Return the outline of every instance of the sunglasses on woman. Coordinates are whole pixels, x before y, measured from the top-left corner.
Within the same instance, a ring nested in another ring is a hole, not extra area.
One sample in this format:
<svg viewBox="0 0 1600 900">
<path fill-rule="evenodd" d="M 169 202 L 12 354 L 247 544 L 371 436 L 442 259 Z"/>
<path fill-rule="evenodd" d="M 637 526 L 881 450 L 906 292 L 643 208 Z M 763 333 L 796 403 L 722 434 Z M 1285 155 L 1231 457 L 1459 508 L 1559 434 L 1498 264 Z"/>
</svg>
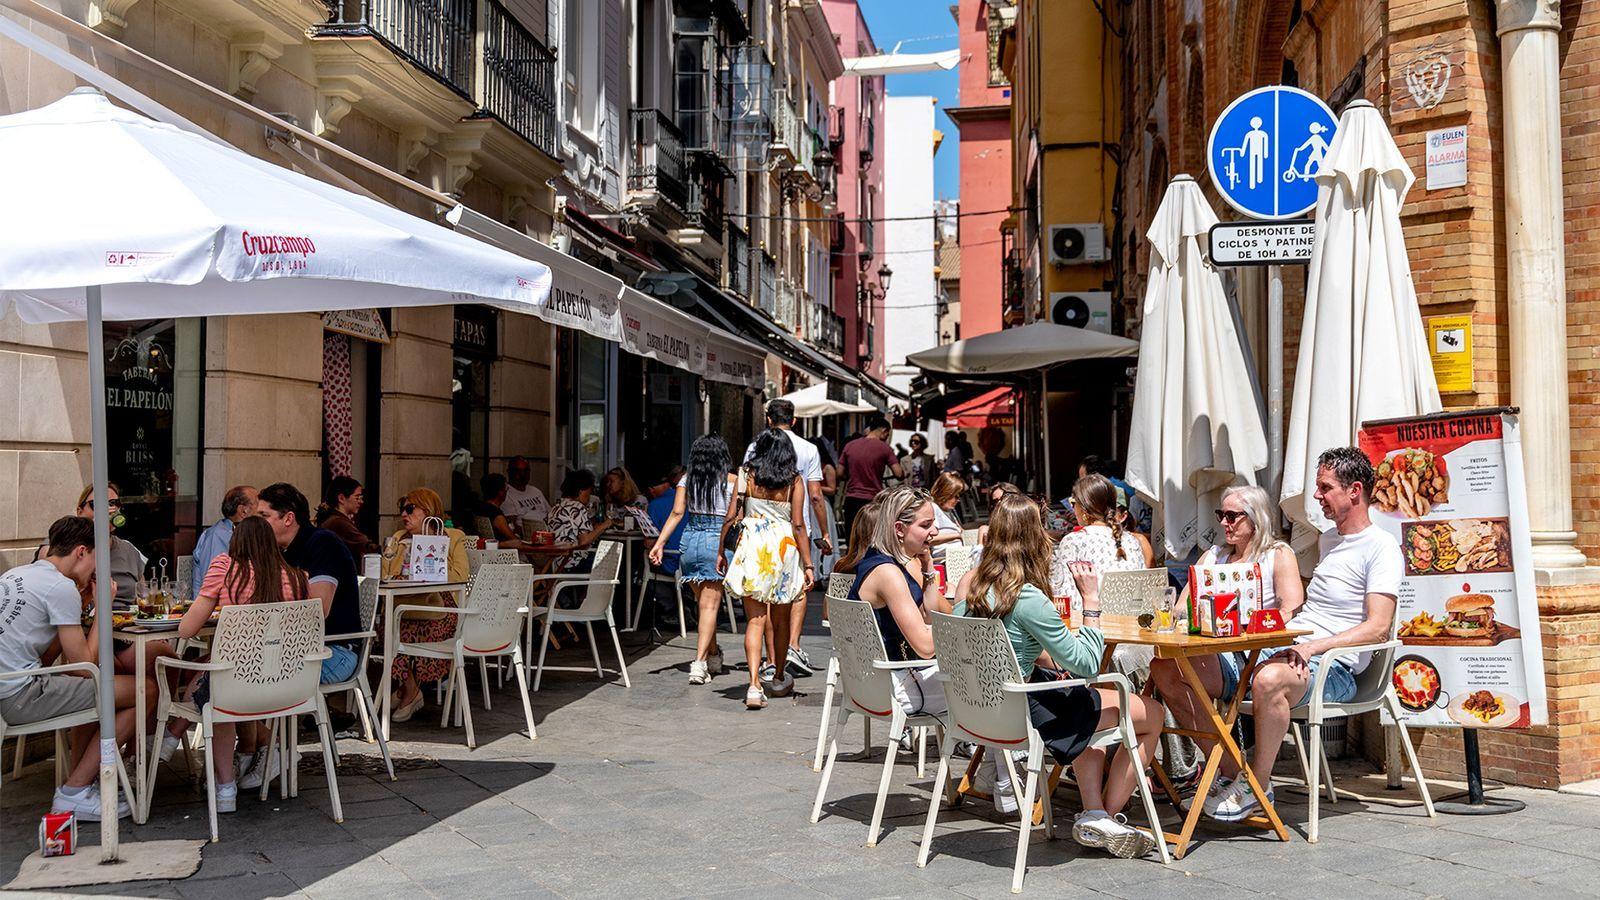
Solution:
<svg viewBox="0 0 1600 900">
<path fill-rule="evenodd" d="M 402 515 L 409 515 L 415 512 L 417 508 L 416 505 L 411 503 L 402 501 L 399 506 L 399 510 Z"/>
<path fill-rule="evenodd" d="M 1233 511 L 1218 509 L 1214 511 L 1218 521 L 1228 525 L 1234 524 L 1248 515 L 1245 511 Z"/>
</svg>

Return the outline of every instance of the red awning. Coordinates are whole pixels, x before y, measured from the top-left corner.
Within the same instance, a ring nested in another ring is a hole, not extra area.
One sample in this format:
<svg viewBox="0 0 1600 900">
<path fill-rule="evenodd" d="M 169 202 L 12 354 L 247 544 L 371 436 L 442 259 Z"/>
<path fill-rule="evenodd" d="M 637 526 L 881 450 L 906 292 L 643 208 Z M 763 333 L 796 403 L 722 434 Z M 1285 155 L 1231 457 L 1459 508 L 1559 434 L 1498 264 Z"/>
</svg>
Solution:
<svg viewBox="0 0 1600 900">
<path fill-rule="evenodd" d="M 1002 426 L 1015 426 L 1017 401 L 1015 391 L 1009 387 L 999 387 L 951 409 L 946 413 L 945 424 L 946 428 L 982 428 L 989 425 Z"/>
</svg>

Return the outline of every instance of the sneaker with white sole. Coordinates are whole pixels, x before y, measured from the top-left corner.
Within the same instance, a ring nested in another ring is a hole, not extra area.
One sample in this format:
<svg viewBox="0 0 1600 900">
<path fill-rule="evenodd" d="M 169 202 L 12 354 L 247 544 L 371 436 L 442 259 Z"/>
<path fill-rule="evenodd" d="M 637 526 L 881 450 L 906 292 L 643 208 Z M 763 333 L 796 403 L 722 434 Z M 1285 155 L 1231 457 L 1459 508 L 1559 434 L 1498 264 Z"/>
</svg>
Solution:
<svg viewBox="0 0 1600 900">
<path fill-rule="evenodd" d="M 792 667 L 807 675 L 814 675 L 814 668 L 807 653 L 801 648 L 797 646 L 791 646 L 787 652 L 787 664 Z"/>
<path fill-rule="evenodd" d="M 249 773 L 239 778 L 237 784 L 240 789 L 249 790 L 259 789 L 262 783 L 278 777 L 282 772 L 282 754 L 270 754 L 271 766 L 265 760 L 253 767 Z M 270 772 L 266 771 L 270 768 Z"/>
<path fill-rule="evenodd" d="M 1201 803 L 1207 816 L 1214 816 L 1218 805 L 1232 787 L 1234 780 L 1219 774 L 1213 781 Z"/>
<path fill-rule="evenodd" d="M 79 793 L 71 794 L 65 793 L 65 787 L 57 788 L 53 797 L 51 811 L 55 813 L 72 812 L 78 821 L 95 822 L 102 821 L 101 796 L 98 784 L 91 784 Z M 131 816 L 131 807 L 119 790 L 117 810 L 118 819 Z"/>
<path fill-rule="evenodd" d="M 766 699 L 762 688 L 753 686 L 748 688 L 745 701 L 747 709 L 754 710 L 764 709 L 766 705 Z"/>
<path fill-rule="evenodd" d="M 237 781 L 216 785 L 216 810 L 219 814 L 232 813 L 236 811 L 239 788 Z"/>
<path fill-rule="evenodd" d="M 1129 826 L 1125 817 L 1120 814 L 1114 817 L 1100 810 L 1080 812 L 1074 819 L 1073 836 L 1078 843 L 1087 847 L 1106 850 L 1118 858 L 1131 859 L 1143 857 L 1154 848 L 1154 839 L 1143 831 Z"/>
<path fill-rule="evenodd" d="M 710 679 L 707 662 L 698 659 L 691 662 L 688 681 L 692 685 L 702 685 L 708 683 Z"/>
<path fill-rule="evenodd" d="M 1241 777 L 1230 785 L 1227 791 L 1220 797 L 1213 810 L 1208 810 L 1208 814 L 1214 819 L 1224 822 L 1238 822 L 1257 814 L 1261 808 L 1261 802 L 1255 795 L 1248 781 Z M 1267 800 L 1271 803 L 1274 799 L 1274 793 L 1270 788 L 1267 792 Z"/>
<path fill-rule="evenodd" d="M 182 736 L 168 732 L 163 735 L 158 753 L 160 762 L 164 764 L 169 763 L 182 742 Z"/>
<path fill-rule="evenodd" d="M 769 684 L 775 681 L 777 677 L 777 669 L 771 662 L 763 662 L 760 666 L 758 671 L 759 681 Z"/>
</svg>

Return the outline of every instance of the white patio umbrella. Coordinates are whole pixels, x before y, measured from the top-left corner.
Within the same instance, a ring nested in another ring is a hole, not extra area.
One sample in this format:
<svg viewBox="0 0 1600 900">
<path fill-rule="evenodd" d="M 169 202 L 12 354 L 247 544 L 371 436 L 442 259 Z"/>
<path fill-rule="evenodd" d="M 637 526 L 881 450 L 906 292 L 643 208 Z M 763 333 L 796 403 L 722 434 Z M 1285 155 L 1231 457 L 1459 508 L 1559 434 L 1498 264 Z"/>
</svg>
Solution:
<svg viewBox="0 0 1600 900">
<path fill-rule="evenodd" d="M 795 408 L 795 415 L 800 418 L 814 418 L 826 415 L 878 412 L 875 407 L 858 403 L 853 404 L 827 398 L 827 383 L 820 382 L 778 398 L 793 403 Z"/>
<path fill-rule="evenodd" d="M 1130 339 L 1089 329 L 1068 327 L 1050 322 L 1036 322 L 1032 324 L 975 336 L 908 354 L 907 363 L 922 369 L 943 374 L 970 375 L 1032 371 L 1079 360 L 1137 356 L 1140 346 Z"/>
<path fill-rule="evenodd" d="M 1139 372 L 1133 395 L 1133 419 L 1128 438 L 1128 484 L 1160 509 L 1158 523 L 1168 555 L 1181 559 L 1197 544 L 1214 542 L 1216 527 L 1205 513 L 1217 507 L 1222 489 L 1234 484 L 1256 484 L 1257 474 L 1267 466 L 1267 436 L 1222 278 L 1201 252 L 1200 242 L 1218 221 L 1193 178 L 1181 174 L 1172 180 L 1150 227 L 1150 283 L 1144 297 L 1144 319 L 1139 340 Z"/>
<path fill-rule="evenodd" d="M 1326 449 L 1354 444 L 1361 421 L 1424 414 L 1442 409 L 1428 353 L 1399 216 L 1402 200 L 1415 179 L 1376 108 L 1364 100 L 1347 106 L 1319 173 L 1316 225 L 1287 439 L 1281 497 L 1282 510 L 1295 524 L 1295 549 L 1308 551 L 1319 532 L 1331 527 L 1314 498 L 1317 456 Z"/>
<path fill-rule="evenodd" d="M 107 453 L 102 320 L 297 312 L 478 302 L 533 313 L 549 294 L 549 269 L 353 193 L 259 160 L 222 143 L 115 107 L 93 88 L 81 88 L 49 106 L 0 119 L 0 196 L 7 198 L 0 229 L 0 315 L 14 305 L 23 319 L 32 322 L 87 321 L 95 509 L 107 509 Z M 115 741 L 101 740 L 102 854 L 107 862 L 117 857 Z M 109 522 L 95 517 L 96 569 L 109 571 Z M 100 683 L 101 735 L 114 734 L 112 680 Z M 95 601 L 99 622 L 110 622 L 111 579 L 97 579 Z M 99 633 L 100 660 L 112 658 L 110 629 Z"/>
</svg>

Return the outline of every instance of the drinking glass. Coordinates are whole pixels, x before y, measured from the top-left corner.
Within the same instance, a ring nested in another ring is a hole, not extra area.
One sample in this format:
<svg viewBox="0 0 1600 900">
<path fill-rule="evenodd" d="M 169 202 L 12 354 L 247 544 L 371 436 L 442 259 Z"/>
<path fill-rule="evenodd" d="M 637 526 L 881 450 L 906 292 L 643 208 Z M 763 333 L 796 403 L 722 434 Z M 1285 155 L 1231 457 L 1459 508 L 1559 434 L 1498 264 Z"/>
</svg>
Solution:
<svg viewBox="0 0 1600 900">
<path fill-rule="evenodd" d="M 1158 602 L 1155 617 L 1155 632 L 1169 634 L 1177 632 L 1177 590 L 1167 586 Z"/>
</svg>

